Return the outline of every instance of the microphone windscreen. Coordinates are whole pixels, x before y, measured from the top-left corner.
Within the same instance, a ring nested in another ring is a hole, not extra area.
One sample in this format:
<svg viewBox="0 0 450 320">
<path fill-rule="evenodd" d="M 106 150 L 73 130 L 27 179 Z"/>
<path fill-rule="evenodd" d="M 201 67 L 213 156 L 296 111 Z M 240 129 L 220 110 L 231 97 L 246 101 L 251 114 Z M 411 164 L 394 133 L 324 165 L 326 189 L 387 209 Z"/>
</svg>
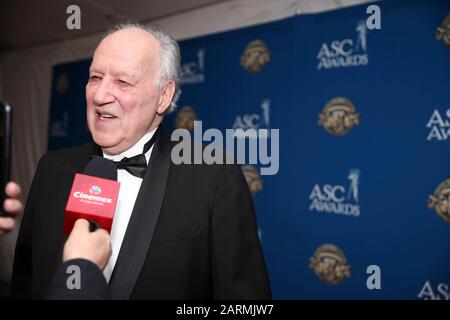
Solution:
<svg viewBox="0 0 450 320">
<path fill-rule="evenodd" d="M 97 156 L 93 156 L 84 169 L 83 174 L 111 180 L 117 181 L 117 168 L 115 164 L 111 160 L 101 157 Z"/>
</svg>

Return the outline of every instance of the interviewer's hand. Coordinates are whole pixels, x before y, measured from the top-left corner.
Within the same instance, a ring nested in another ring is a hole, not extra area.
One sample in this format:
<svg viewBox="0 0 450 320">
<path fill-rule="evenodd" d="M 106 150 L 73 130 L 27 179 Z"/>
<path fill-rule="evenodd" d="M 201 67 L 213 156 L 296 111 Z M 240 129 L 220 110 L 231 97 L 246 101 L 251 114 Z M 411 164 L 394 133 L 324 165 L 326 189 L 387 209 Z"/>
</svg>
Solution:
<svg viewBox="0 0 450 320">
<path fill-rule="evenodd" d="M 103 270 L 107 263 L 111 255 L 111 248 L 110 237 L 107 231 L 103 229 L 98 229 L 94 232 L 89 232 L 89 222 L 84 219 L 78 219 L 75 223 L 72 231 L 64 246 L 63 258 L 63 262 L 74 259 L 86 259 L 96 264 L 99 268 Z"/>
<path fill-rule="evenodd" d="M 0 236 L 8 233 L 14 229 L 17 216 L 21 214 L 23 210 L 23 206 L 20 200 L 21 192 L 21 188 L 16 182 L 10 182 L 6 185 L 5 190 L 6 194 L 9 198 L 4 201 L 3 206 L 4 211 L 11 216 L 5 217 L 0 217 Z"/>
</svg>

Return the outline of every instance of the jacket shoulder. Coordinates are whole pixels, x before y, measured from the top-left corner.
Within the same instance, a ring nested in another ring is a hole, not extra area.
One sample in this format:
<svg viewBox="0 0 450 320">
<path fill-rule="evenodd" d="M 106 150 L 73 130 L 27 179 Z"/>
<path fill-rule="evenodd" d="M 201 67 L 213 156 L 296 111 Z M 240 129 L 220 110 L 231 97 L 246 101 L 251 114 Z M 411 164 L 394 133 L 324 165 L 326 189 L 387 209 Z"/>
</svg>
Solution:
<svg viewBox="0 0 450 320">
<path fill-rule="evenodd" d="M 99 153 L 100 149 L 94 143 L 90 142 L 83 145 L 55 150 L 48 151 L 41 157 L 41 162 L 59 163 L 67 161 L 71 161 L 85 158 L 90 156 L 90 155 Z"/>
</svg>

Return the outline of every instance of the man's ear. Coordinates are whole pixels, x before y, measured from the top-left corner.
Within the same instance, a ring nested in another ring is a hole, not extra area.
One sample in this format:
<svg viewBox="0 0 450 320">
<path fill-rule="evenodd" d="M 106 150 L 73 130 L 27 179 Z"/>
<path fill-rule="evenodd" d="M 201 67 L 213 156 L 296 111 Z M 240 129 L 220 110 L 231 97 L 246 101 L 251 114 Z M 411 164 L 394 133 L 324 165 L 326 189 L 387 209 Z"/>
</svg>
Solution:
<svg viewBox="0 0 450 320">
<path fill-rule="evenodd" d="M 161 94 L 158 105 L 157 112 L 160 115 L 164 114 L 169 107 L 171 103 L 173 96 L 175 92 L 175 85 L 174 81 L 169 81 L 162 91 Z"/>
</svg>

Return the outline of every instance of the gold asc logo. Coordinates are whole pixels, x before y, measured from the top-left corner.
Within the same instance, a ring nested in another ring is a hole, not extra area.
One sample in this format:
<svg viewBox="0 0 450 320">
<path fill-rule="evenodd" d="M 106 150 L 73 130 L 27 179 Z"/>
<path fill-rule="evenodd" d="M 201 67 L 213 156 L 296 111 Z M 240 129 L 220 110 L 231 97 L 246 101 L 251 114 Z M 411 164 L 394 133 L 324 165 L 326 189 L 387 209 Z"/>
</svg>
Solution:
<svg viewBox="0 0 450 320">
<path fill-rule="evenodd" d="M 441 26 L 437 28 L 436 33 L 436 38 L 438 41 L 442 41 L 448 46 L 450 46 L 450 12 L 445 18 Z"/>
<path fill-rule="evenodd" d="M 194 127 L 194 121 L 198 120 L 194 110 L 191 106 L 183 106 L 179 111 L 174 121 L 175 127 L 178 129 L 187 129 L 188 131 L 192 131 Z"/>
<path fill-rule="evenodd" d="M 324 244 L 319 247 L 316 250 L 313 257 L 311 257 L 309 265 L 314 271 L 317 277 L 323 282 L 329 285 L 335 285 L 341 282 L 345 279 L 351 277 L 351 272 L 350 265 L 348 265 L 345 255 L 342 250 L 333 244 Z"/>
<path fill-rule="evenodd" d="M 248 44 L 240 58 L 240 63 L 243 68 L 247 71 L 251 73 L 256 73 L 260 72 L 267 63 L 270 62 L 271 55 L 266 44 L 260 40 L 255 40 Z"/>
<path fill-rule="evenodd" d="M 63 94 L 66 92 L 70 85 L 70 83 L 68 75 L 66 72 L 64 72 L 60 74 L 56 82 L 56 90 L 59 94 Z"/>
<path fill-rule="evenodd" d="M 342 136 L 348 133 L 352 129 L 354 125 L 359 125 L 359 113 L 357 113 L 355 108 L 353 104 L 349 99 L 342 97 L 336 97 L 329 101 L 325 106 L 321 114 L 319 114 L 319 125 L 323 126 L 326 131 L 331 134 L 335 136 Z"/>
<path fill-rule="evenodd" d="M 436 189 L 434 194 L 428 197 L 428 206 L 436 211 L 439 216 L 446 222 L 450 223 L 450 179 L 448 179 L 441 183 Z"/>
<path fill-rule="evenodd" d="M 263 189 L 263 182 L 261 177 L 257 170 L 254 166 L 250 165 L 243 165 L 241 168 L 245 177 L 252 195 L 253 196 L 255 196 L 255 194 Z"/>
</svg>

